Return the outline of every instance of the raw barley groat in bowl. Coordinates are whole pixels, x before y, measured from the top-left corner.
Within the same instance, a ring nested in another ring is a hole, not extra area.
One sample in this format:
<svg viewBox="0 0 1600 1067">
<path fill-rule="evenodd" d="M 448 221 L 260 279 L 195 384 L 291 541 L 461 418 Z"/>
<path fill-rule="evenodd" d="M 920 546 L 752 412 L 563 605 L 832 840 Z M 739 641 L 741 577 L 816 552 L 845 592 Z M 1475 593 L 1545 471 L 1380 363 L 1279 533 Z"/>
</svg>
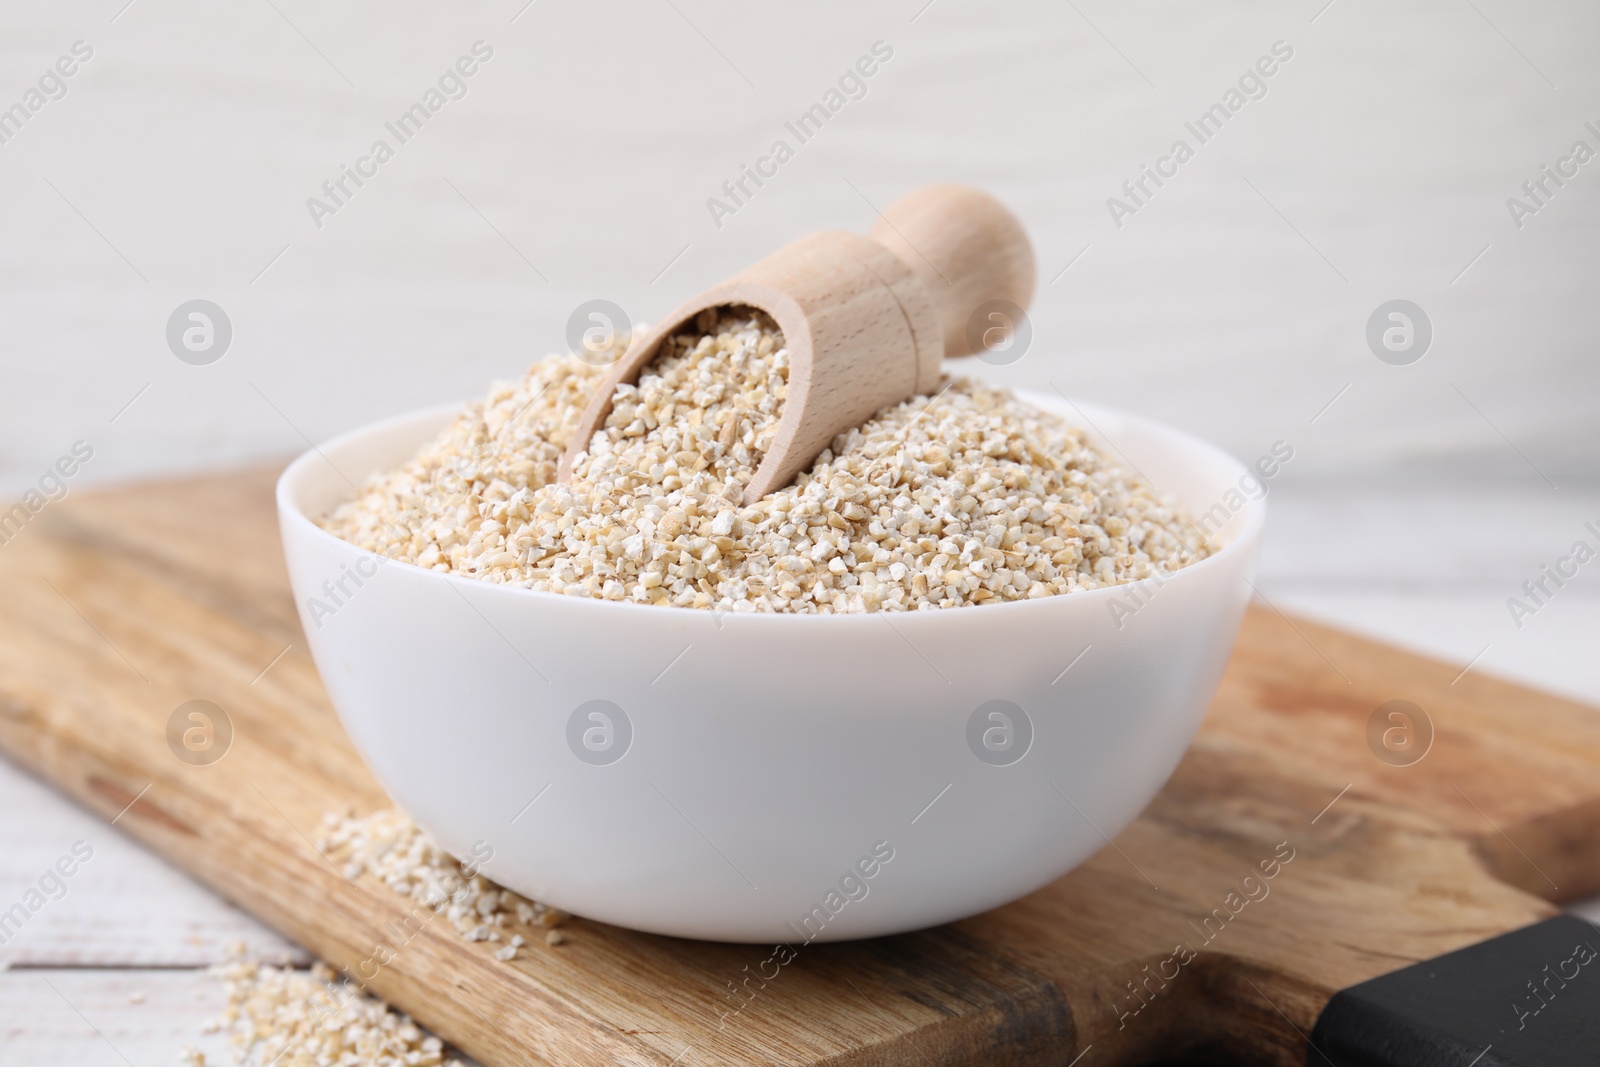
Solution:
<svg viewBox="0 0 1600 1067">
<path fill-rule="evenodd" d="M 972 915 L 1037 889 L 1085 860 L 1137 815 L 1175 768 L 1211 699 L 1244 611 L 1265 504 L 1251 500 L 1208 538 L 1192 522 L 1238 483 L 1245 468 L 1205 442 L 1131 414 L 951 377 L 841 433 L 792 483 L 746 505 L 743 492 L 777 437 L 794 366 L 776 324 L 748 308 L 707 311 L 667 341 L 586 442 L 568 440 L 607 372 L 573 357 L 545 359 L 477 403 L 398 416 L 323 443 L 287 468 L 277 490 L 286 561 L 309 646 L 345 728 L 395 802 L 446 855 L 465 857 L 484 839 L 495 846 L 482 874 L 507 891 L 575 916 L 668 935 L 740 941 L 836 940 L 901 932 Z M 889 855 L 866 898 L 818 922 L 816 908 L 858 856 Z M 997 707 L 1008 722 L 1000 750 L 992 748 Z"/>
<path fill-rule="evenodd" d="M 739 501 L 775 432 L 787 386 L 788 360 L 782 334 L 765 314 L 740 308 L 703 313 L 692 329 L 672 339 L 634 386 L 619 386 L 612 411 L 567 485 L 553 481 L 573 423 L 604 374 L 576 357 L 544 359 L 517 382 L 498 384 L 399 470 L 370 478 L 360 495 L 323 520 L 326 530 L 367 550 L 436 570 L 554 593 L 721 611 L 864 612 L 958 607 L 1095 589 L 1174 571 L 1208 555 L 1210 547 L 1187 513 L 1110 459 L 1064 420 L 1000 390 L 966 378 L 946 378 L 935 395 L 910 398 L 839 437 L 794 484 L 745 507 Z"/>
</svg>

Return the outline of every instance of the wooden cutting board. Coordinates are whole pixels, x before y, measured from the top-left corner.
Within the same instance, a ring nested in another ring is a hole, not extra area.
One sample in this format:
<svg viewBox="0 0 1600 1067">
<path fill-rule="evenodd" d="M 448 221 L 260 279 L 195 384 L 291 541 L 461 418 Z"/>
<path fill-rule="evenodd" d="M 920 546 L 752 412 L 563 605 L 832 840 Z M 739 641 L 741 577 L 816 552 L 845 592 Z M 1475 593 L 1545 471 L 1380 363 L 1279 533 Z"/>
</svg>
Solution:
<svg viewBox="0 0 1600 1067">
<path fill-rule="evenodd" d="M 1188 1052 L 1272 1065 L 1307 1063 L 1308 1037 L 1336 991 L 1553 915 L 1553 902 L 1600 892 L 1600 712 L 1255 607 L 1204 727 L 1170 783 L 1137 822 L 1077 872 L 1010 906 L 947 927 L 863 943 L 809 946 L 779 971 L 766 948 L 679 941 L 576 920 L 559 947 L 536 942 L 511 964 L 439 922 L 425 927 L 372 982 L 373 989 L 485 1063 L 758 1064 L 1134 1064 Z M 389 804 L 337 725 L 304 644 L 282 565 L 270 493 L 275 471 L 257 471 L 73 497 L 47 506 L 0 548 L 0 749 L 295 940 L 341 967 L 367 958 L 405 911 L 398 896 L 368 876 L 349 883 L 312 845 L 323 813 L 348 807 L 364 813 Z M 169 751 L 165 730 L 173 709 L 196 698 L 224 707 L 236 733 L 227 756 L 213 766 L 188 766 Z M 1436 731 L 1428 755 L 1407 767 L 1381 761 L 1367 739 L 1373 709 L 1398 698 L 1422 707 Z"/>
</svg>

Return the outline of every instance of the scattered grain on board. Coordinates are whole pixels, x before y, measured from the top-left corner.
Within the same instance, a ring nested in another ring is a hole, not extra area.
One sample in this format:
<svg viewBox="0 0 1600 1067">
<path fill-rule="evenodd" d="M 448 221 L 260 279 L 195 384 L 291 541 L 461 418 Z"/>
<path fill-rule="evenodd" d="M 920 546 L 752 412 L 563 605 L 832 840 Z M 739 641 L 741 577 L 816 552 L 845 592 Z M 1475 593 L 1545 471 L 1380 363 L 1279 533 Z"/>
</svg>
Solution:
<svg viewBox="0 0 1600 1067">
<path fill-rule="evenodd" d="M 946 376 L 937 392 L 888 407 L 859 427 L 840 435 L 793 484 L 745 507 L 741 495 L 776 431 L 788 382 L 788 355 L 780 330 L 759 311 L 704 312 L 691 329 L 670 341 L 633 386 L 618 386 L 612 411 L 565 485 L 553 481 L 577 416 L 604 374 L 575 357 L 545 359 L 518 382 L 499 383 L 396 471 L 371 477 L 355 499 L 321 520 L 327 530 L 363 549 L 439 571 L 569 595 L 726 611 L 865 612 L 957 607 L 1071 593 L 1173 572 L 1210 554 L 1214 547 L 1179 505 L 1115 463 L 1065 419 L 975 380 Z"/>
<path fill-rule="evenodd" d="M 472 861 L 463 863 L 433 843 L 407 816 L 389 808 L 360 818 L 338 813 L 325 814 L 318 848 L 352 880 L 369 873 L 381 879 L 391 890 L 446 917 L 463 938 L 500 945 L 492 954 L 503 962 L 515 959 L 527 940 L 509 928 L 515 926 L 552 928 L 568 918 L 564 912 L 505 890 L 482 875 Z"/>
<path fill-rule="evenodd" d="M 447 1058 L 442 1041 L 364 991 L 364 986 L 319 960 L 308 972 L 247 961 L 242 942 L 230 947 L 227 959 L 211 971 L 223 980 L 228 998 L 225 1013 L 208 1029 L 230 1033 L 237 1063 L 253 1067 L 324 1067 L 329 1064 L 370 1067 L 459 1067 L 460 1061 Z M 562 911 L 507 891 L 483 876 L 472 862 L 463 863 L 434 844 L 410 819 L 396 810 L 383 810 L 360 818 L 342 812 L 326 814 L 317 848 L 353 880 L 370 873 L 393 891 L 445 917 L 465 939 L 499 944 L 492 954 L 500 961 L 512 961 L 529 941 L 512 927 L 545 930 L 544 941 L 553 947 L 564 941 L 556 927 L 568 918 Z M 190 1047 L 184 1051 L 184 1062 L 199 1067 L 206 1065 L 204 1053 Z"/>
</svg>

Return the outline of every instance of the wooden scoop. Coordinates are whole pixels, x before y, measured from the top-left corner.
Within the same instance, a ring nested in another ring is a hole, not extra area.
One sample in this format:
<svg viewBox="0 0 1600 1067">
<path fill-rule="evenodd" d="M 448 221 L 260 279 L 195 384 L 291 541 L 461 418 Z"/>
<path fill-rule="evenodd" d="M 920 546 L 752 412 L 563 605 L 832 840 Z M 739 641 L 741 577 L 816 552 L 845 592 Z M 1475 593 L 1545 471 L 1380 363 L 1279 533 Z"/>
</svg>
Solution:
<svg viewBox="0 0 1600 1067">
<path fill-rule="evenodd" d="M 937 387 L 943 357 L 972 354 L 968 323 L 980 306 L 998 299 L 1025 309 L 1032 296 L 1035 270 L 1032 249 L 1020 222 L 994 198 L 967 186 L 944 184 L 920 188 L 892 204 L 867 235 L 831 230 L 801 238 L 684 304 L 629 346 L 582 413 L 558 472 L 564 482 L 609 415 L 616 385 L 634 382 L 654 358 L 662 341 L 682 331 L 702 310 L 742 304 L 766 312 L 783 332 L 790 359 L 788 388 L 775 436 L 743 494 L 749 504 L 786 485 L 843 431 L 863 423 L 880 409 Z"/>
</svg>

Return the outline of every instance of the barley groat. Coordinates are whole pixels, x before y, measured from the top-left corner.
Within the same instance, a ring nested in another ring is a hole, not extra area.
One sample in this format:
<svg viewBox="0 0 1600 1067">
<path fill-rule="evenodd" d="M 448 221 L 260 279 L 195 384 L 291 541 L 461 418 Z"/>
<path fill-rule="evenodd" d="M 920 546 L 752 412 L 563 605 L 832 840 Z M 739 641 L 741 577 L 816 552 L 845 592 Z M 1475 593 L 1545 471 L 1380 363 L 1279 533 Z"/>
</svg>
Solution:
<svg viewBox="0 0 1600 1067">
<path fill-rule="evenodd" d="M 1061 594 L 1170 573 L 1211 553 L 1206 538 L 1179 506 L 1102 453 L 1079 428 L 1002 390 L 966 378 L 946 377 L 935 394 L 898 403 L 836 439 L 793 484 L 746 507 L 740 497 L 775 432 L 788 384 L 788 356 L 780 330 L 760 312 L 738 308 L 704 312 L 690 329 L 669 340 L 635 385 L 618 386 L 613 411 L 564 485 L 552 481 L 577 416 L 604 373 L 572 357 L 542 360 L 519 382 L 498 384 L 399 470 L 372 478 L 357 497 L 321 521 L 325 529 L 363 548 L 432 569 L 562 594 L 727 611 L 854 612 L 948 608 Z"/>
</svg>

